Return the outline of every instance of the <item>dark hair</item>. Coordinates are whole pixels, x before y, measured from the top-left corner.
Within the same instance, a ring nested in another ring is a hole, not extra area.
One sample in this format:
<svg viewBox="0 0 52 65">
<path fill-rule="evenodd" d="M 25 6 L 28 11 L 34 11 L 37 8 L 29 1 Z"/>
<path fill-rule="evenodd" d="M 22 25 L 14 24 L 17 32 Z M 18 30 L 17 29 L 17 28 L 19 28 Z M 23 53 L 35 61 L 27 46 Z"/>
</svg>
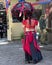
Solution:
<svg viewBox="0 0 52 65">
<path fill-rule="evenodd" d="M 26 11 L 25 17 L 27 18 L 25 19 L 29 19 L 29 23 L 31 26 L 31 24 L 32 12 L 30 11 Z"/>
<path fill-rule="evenodd" d="M 32 12 L 30 11 L 26 11 L 26 14 L 25 15 L 27 19 L 32 17 Z"/>
</svg>

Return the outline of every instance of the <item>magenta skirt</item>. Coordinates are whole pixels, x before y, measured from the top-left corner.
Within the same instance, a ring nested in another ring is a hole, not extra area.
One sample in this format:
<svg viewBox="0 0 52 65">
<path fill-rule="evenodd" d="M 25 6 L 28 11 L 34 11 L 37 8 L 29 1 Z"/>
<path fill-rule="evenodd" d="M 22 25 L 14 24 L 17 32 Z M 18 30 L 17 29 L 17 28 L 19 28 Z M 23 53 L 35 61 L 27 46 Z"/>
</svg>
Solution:
<svg viewBox="0 0 52 65">
<path fill-rule="evenodd" d="M 36 34 L 35 32 L 26 32 L 24 38 L 21 40 L 22 42 L 23 47 L 24 51 L 28 52 L 31 56 L 31 52 L 30 45 L 33 41 L 34 47 L 38 50 L 40 50 L 40 48 L 38 44 L 37 45 Z"/>
</svg>

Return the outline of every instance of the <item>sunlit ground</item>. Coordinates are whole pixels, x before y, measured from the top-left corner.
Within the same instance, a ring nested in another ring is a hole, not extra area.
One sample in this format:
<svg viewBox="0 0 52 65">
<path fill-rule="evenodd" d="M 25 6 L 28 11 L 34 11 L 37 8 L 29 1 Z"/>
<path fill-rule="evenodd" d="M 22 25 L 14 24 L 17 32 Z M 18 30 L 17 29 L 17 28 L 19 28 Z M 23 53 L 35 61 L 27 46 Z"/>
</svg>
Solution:
<svg viewBox="0 0 52 65">
<path fill-rule="evenodd" d="M 8 42 L 1 42 L 0 45 L 4 45 L 9 43 Z"/>
<path fill-rule="evenodd" d="M 40 48 L 45 47 L 42 45 L 40 45 Z"/>
</svg>

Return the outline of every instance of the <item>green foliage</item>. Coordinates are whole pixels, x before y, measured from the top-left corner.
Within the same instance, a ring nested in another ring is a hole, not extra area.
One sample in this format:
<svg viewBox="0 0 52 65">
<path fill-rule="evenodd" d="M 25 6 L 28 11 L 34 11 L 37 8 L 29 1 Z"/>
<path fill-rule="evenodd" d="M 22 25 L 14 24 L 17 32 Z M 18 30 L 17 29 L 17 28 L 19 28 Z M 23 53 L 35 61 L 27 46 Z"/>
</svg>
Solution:
<svg viewBox="0 0 52 65">
<path fill-rule="evenodd" d="M 20 36 L 21 39 L 24 38 L 24 32 L 22 32 Z"/>
</svg>

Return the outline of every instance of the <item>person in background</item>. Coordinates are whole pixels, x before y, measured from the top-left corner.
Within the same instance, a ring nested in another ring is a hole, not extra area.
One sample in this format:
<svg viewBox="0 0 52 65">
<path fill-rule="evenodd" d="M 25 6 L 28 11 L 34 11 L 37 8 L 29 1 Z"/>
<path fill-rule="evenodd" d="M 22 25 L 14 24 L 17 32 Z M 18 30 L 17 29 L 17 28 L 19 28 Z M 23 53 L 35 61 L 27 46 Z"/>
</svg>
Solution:
<svg viewBox="0 0 52 65">
<path fill-rule="evenodd" d="M 41 44 L 46 44 L 46 20 L 45 15 L 42 15 L 40 18 L 39 22 L 40 30 L 40 35 L 41 33 L 40 40 Z"/>
<path fill-rule="evenodd" d="M 3 38 L 3 27 L 2 18 L 0 18 L 0 37 Z"/>
<path fill-rule="evenodd" d="M 22 22 L 22 26 L 24 30 L 24 38 L 22 44 L 23 44 L 23 48 L 25 53 L 25 59 L 29 64 L 31 61 L 35 64 L 42 60 L 42 55 L 38 44 L 37 43 L 36 36 L 36 32 L 35 28 L 38 24 L 38 20 L 33 18 L 32 19 L 32 14 L 29 10 L 27 13 L 26 11 L 25 17 L 26 15 L 26 20 L 23 20 Z"/>
<path fill-rule="evenodd" d="M 40 18 L 39 22 L 40 30 L 43 31 L 46 27 L 46 25 L 45 20 L 46 20 L 44 15 L 43 14 Z"/>
<path fill-rule="evenodd" d="M 49 32 L 52 32 L 51 27 L 52 29 L 52 2 L 51 2 L 48 7 L 48 13 L 47 11 L 45 18 L 46 16 L 46 26 L 47 36 L 47 40 L 48 42 L 48 38 L 50 36 L 51 38 L 51 35 L 50 35 L 48 36 Z"/>
</svg>

